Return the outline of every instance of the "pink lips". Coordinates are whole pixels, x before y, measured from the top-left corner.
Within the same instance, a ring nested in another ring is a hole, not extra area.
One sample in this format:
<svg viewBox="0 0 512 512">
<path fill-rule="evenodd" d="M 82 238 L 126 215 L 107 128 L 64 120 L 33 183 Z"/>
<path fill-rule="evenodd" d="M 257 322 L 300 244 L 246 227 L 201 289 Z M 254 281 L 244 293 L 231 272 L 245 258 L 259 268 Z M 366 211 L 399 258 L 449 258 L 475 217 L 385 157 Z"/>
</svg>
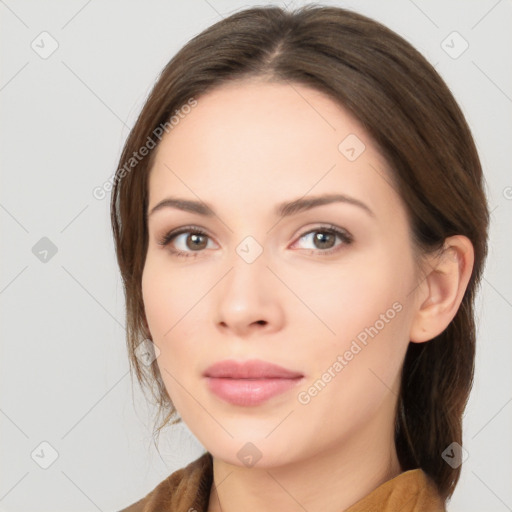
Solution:
<svg viewBox="0 0 512 512">
<path fill-rule="evenodd" d="M 210 366 L 203 374 L 206 378 L 209 389 L 220 398 L 234 405 L 245 406 L 255 406 L 296 386 L 304 378 L 303 374 L 260 360 L 252 360 L 241 362 L 230 360 L 225 360 Z"/>
</svg>

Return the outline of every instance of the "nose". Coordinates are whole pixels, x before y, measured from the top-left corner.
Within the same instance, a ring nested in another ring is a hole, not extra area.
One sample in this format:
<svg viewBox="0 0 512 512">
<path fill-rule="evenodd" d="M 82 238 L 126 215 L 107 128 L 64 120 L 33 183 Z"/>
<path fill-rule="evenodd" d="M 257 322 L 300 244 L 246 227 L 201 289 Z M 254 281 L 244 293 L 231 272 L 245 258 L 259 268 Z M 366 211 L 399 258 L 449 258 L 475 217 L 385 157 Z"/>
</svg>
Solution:
<svg viewBox="0 0 512 512">
<path fill-rule="evenodd" d="M 215 305 L 215 323 L 223 334 L 231 334 L 237 337 L 245 337 L 250 336 L 255 332 L 262 334 L 274 332 L 282 327 L 284 316 L 283 306 L 280 295 L 281 288 L 279 281 L 268 267 L 265 251 L 255 260 L 249 263 L 237 254 L 230 261 L 231 267 L 216 290 Z"/>
</svg>

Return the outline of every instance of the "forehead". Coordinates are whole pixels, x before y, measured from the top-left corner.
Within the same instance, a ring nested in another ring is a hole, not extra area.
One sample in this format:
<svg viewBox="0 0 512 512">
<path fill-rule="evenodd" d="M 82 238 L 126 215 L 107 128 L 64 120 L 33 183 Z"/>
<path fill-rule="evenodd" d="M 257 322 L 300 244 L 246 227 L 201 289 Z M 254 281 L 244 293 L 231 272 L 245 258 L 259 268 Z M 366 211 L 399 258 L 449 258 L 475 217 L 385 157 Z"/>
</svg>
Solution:
<svg viewBox="0 0 512 512">
<path fill-rule="evenodd" d="M 224 84 L 198 98 L 197 105 L 186 115 L 182 115 L 178 125 L 166 137 L 170 146 L 180 146 L 186 138 L 187 146 L 193 145 L 201 152 L 194 156 L 200 157 L 204 153 L 220 162 L 225 159 L 246 158 L 251 155 L 260 159 L 267 156 L 274 161 L 280 157 L 289 161 L 295 157 L 299 160 L 303 155 L 328 150 L 330 155 L 338 155 L 338 144 L 343 137 L 349 134 L 357 134 L 361 140 L 368 138 L 359 122 L 342 107 L 320 91 L 295 83 L 266 82 L 260 79 L 250 79 Z M 225 151 L 229 145 L 229 152 Z"/>
<path fill-rule="evenodd" d="M 363 197 L 376 208 L 398 198 L 387 177 L 386 163 L 359 122 L 331 98 L 316 90 L 296 83 L 279 83 L 256 80 L 245 80 L 222 85 L 197 99 L 197 105 L 180 116 L 179 121 L 163 138 L 158 148 L 149 183 L 149 204 L 154 205 L 169 193 L 214 203 L 239 203 L 238 207 L 247 209 L 255 197 L 266 198 L 272 205 L 288 198 L 336 192 Z"/>
</svg>

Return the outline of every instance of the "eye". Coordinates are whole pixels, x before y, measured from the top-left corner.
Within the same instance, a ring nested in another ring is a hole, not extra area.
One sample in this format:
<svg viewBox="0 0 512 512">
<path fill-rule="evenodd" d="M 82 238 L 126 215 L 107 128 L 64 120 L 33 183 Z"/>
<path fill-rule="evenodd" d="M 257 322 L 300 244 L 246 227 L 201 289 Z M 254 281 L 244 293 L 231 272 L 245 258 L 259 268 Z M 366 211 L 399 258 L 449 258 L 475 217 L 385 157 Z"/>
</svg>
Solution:
<svg viewBox="0 0 512 512">
<path fill-rule="evenodd" d="M 311 250 L 315 253 L 319 253 L 323 255 L 328 255 L 341 250 L 341 246 L 350 245 L 353 241 L 353 237 L 345 230 L 333 226 L 325 227 L 323 226 L 309 231 L 301 236 L 299 240 L 307 239 L 315 245 Z M 343 242 L 334 246 L 337 237 Z"/>
<path fill-rule="evenodd" d="M 206 248 L 208 236 L 206 232 L 196 227 L 190 226 L 186 226 L 174 231 L 165 234 L 158 242 L 161 246 L 176 245 L 180 246 L 181 241 L 181 247 L 175 248 L 170 248 L 171 252 L 177 256 L 184 257 L 196 257 L 200 254 L 193 254 L 201 252 L 202 249 Z M 187 235 L 182 237 L 181 235 Z"/>
<path fill-rule="evenodd" d="M 206 232 L 201 229 L 194 226 L 186 226 L 165 234 L 162 238 L 158 240 L 158 244 L 164 246 L 173 246 L 178 245 L 178 248 L 171 247 L 170 252 L 179 257 L 196 257 L 207 248 L 209 236 Z M 318 247 L 313 247 L 312 252 L 327 255 L 341 250 L 341 246 L 345 246 L 353 243 L 353 238 L 346 230 L 331 226 L 326 227 L 322 226 L 307 232 L 300 236 L 299 241 L 308 238 Z M 340 239 L 342 243 L 335 245 L 336 238 Z"/>
</svg>

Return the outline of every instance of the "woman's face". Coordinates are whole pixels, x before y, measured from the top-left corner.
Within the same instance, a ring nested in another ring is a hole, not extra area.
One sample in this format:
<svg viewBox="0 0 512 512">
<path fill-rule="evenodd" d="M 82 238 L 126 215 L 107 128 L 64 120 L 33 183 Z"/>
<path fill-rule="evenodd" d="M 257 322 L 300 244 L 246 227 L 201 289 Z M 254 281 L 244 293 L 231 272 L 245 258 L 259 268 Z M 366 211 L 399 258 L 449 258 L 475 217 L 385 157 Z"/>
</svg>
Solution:
<svg viewBox="0 0 512 512">
<path fill-rule="evenodd" d="M 267 467 L 294 462 L 327 451 L 357 449 L 370 443 L 391 443 L 401 367 L 409 341 L 417 275 L 405 210 L 391 182 L 387 165 L 360 124 L 321 92 L 299 85 L 243 81 L 218 88 L 199 99 L 161 141 L 150 173 L 148 219 L 149 242 L 142 283 L 146 316 L 153 341 L 160 351 L 157 363 L 168 392 L 181 417 L 207 450 L 231 464 Z M 226 360 L 236 363 L 258 360 L 290 370 L 284 373 L 260 366 L 210 368 Z M 170 198 L 210 207 L 210 215 L 170 205 Z M 169 232 L 183 231 L 168 238 L 168 245 L 158 244 Z M 311 202 L 324 196 L 343 200 Z"/>
</svg>

